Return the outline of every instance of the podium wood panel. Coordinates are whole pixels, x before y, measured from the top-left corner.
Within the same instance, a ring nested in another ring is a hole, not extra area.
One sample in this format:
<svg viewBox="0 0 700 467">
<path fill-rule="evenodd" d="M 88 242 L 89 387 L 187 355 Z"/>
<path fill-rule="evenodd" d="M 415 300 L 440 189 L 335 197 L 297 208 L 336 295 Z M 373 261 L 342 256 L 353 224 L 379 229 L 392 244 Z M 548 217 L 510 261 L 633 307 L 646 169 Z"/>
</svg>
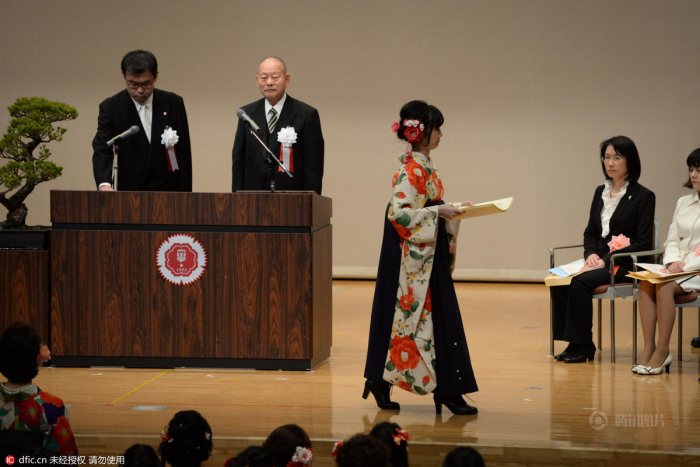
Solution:
<svg viewBox="0 0 700 467">
<path fill-rule="evenodd" d="M 53 349 L 57 364 L 120 364 L 130 366 L 213 366 L 306 369 L 324 360 L 330 355 L 331 317 L 331 251 L 330 200 L 310 193 L 254 193 L 234 194 L 52 192 L 54 231 L 52 239 L 52 321 Z M 161 243 L 174 233 L 191 235 L 202 244 L 207 256 L 207 268 L 197 283 L 175 286 L 159 275 L 155 257 Z M 232 207 L 245 206 L 246 214 L 225 212 Z M 189 216 L 182 206 L 192 210 Z"/>
<path fill-rule="evenodd" d="M 242 226 L 271 227 L 304 227 L 315 230 L 329 223 L 331 215 L 331 199 L 316 195 L 312 192 L 277 192 L 197 193 L 165 192 L 103 192 L 51 191 L 51 218 L 53 223 L 110 224 Z"/>
<path fill-rule="evenodd" d="M 45 342 L 49 342 L 49 250 L 9 250 L 0 249 L 0 314 L 0 329 L 5 329 L 9 325 L 15 322 L 21 322 L 33 326 Z"/>
</svg>

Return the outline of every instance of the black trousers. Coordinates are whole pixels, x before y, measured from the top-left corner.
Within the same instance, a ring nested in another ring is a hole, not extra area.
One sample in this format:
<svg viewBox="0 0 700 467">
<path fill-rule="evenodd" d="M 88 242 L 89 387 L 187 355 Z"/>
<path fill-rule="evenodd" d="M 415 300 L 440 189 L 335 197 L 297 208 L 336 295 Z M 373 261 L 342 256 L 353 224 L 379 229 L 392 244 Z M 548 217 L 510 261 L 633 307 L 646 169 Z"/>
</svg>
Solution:
<svg viewBox="0 0 700 467">
<path fill-rule="evenodd" d="M 555 340 L 562 340 L 577 344 L 589 344 L 593 342 L 592 329 L 592 316 L 593 312 L 592 297 L 592 290 L 598 286 L 610 283 L 610 273 L 608 267 L 585 272 L 574 277 L 569 286 L 562 286 L 550 287 L 550 293 L 553 304 L 553 336 Z M 628 272 L 628 267 L 620 266 L 615 277 L 615 283 L 629 281 L 625 276 Z"/>
</svg>

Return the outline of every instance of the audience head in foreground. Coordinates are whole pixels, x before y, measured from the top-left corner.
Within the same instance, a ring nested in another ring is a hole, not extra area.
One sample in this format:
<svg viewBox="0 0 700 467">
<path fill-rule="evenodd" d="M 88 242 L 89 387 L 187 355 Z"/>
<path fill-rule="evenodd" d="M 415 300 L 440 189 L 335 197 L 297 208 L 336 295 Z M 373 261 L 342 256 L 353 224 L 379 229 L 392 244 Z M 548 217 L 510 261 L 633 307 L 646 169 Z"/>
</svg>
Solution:
<svg viewBox="0 0 700 467">
<path fill-rule="evenodd" d="M 198 412 L 191 410 L 177 412 L 165 428 L 162 434 L 162 440 L 159 448 L 162 466 L 168 464 L 174 467 L 197 467 L 209 458 L 213 447 L 211 428 L 205 418 Z"/>
</svg>

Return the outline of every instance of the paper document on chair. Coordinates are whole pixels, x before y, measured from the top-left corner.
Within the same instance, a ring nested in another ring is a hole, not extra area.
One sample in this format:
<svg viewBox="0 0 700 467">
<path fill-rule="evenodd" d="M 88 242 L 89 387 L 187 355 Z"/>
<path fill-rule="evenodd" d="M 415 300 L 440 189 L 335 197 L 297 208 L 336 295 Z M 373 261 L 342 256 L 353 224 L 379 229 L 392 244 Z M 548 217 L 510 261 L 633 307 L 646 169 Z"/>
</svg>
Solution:
<svg viewBox="0 0 700 467">
<path fill-rule="evenodd" d="M 665 271 L 664 272 L 665 266 L 660 264 L 644 263 L 635 263 L 639 267 L 645 269 L 644 271 L 630 272 L 626 276 L 640 280 L 645 280 L 655 284 L 660 283 L 667 282 L 679 279 L 691 277 L 695 275 L 700 274 L 700 270 L 691 270 L 678 273 L 672 273 Z"/>
<path fill-rule="evenodd" d="M 510 207 L 514 198 L 512 197 L 489 201 L 480 203 L 469 206 L 461 206 L 459 209 L 463 212 L 452 218 L 454 220 L 459 220 L 468 218 L 501 213 L 507 211 Z"/>
<path fill-rule="evenodd" d="M 550 286 L 554 286 L 569 285 L 573 277 L 579 274 L 581 269 L 584 265 L 584 259 L 580 259 L 554 268 L 549 269 L 550 274 L 544 279 L 545 285 Z"/>
<path fill-rule="evenodd" d="M 584 259 L 579 259 L 572 262 L 553 268 L 549 269 L 550 272 L 560 277 L 565 277 L 573 275 L 579 273 L 581 269 L 584 265 Z"/>
<path fill-rule="evenodd" d="M 544 278 L 544 282 L 547 287 L 561 286 L 566 285 L 570 285 L 571 281 L 574 276 L 561 277 L 554 274 L 550 274 Z"/>
<path fill-rule="evenodd" d="M 645 269 L 645 270 L 655 274 L 655 275 L 663 277 L 672 274 L 665 270 L 665 266 L 661 264 L 647 263 L 636 263 L 636 266 Z"/>
</svg>

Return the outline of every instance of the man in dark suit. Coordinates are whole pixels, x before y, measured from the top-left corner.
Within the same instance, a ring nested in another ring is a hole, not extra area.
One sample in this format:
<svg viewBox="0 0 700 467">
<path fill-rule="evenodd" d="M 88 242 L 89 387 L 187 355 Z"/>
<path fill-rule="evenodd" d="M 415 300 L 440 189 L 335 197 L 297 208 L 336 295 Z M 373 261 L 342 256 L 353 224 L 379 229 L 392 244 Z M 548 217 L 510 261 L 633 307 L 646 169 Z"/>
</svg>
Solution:
<svg viewBox="0 0 700 467">
<path fill-rule="evenodd" d="M 192 169 L 189 130 L 183 99 L 176 94 L 154 88 L 158 75 L 156 56 L 147 51 L 136 50 L 125 54 L 120 66 L 126 83 L 126 89 L 103 101 L 99 106 L 98 127 L 93 142 L 93 169 L 95 181 L 100 191 L 113 191 L 112 167 L 113 163 L 113 151 L 106 143 L 132 126 L 137 126 L 140 131 L 133 135 L 117 141 L 118 147 L 118 157 L 117 190 L 169 191 L 192 191 Z M 176 132 L 177 142 L 172 146 L 172 139 L 166 147 L 161 138 L 168 128 Z"/>
<path fill-rule="evenodd" d="M 248 125 L 241 119 L 238 124 L 232 154 L 233 191 L 242 190 L 268 190 L 274 176 L 276 190 L 312 190 L 321 195 L 324 163 L 324 143 L 318 110 L 286 94 L 286 89 L 290 79 L 284 60 L 277 57 L 268 57 L 260 62 L 256 76 L 257 85 L 264 98 L 243 107 L 244 111 L 260 126 L 257 135 L 285 165 L 292 174 L 292 179 L 277 166 L 272 167 L 266 162 L 265 151 L 249 130 Z M 296 142 L 291 145 L 290 151 L 284 151 L 277 137 L 280 130 L 291 131 L 290 127 L 296 134 Z"/>
</svg>

